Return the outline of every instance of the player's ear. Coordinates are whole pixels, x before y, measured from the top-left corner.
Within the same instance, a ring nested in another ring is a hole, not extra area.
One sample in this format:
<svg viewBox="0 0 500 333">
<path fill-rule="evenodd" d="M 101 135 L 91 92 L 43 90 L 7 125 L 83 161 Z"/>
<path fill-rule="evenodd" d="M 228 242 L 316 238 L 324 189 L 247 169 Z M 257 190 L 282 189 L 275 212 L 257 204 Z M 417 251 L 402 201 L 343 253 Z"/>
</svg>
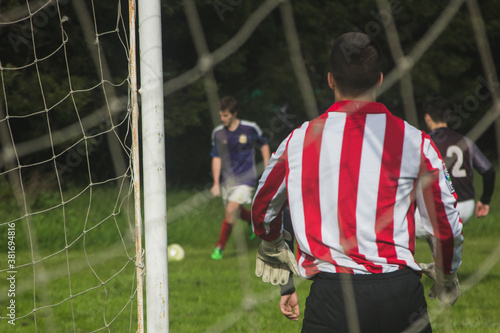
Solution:
<svg viewBox="0 0 500 333">
<path fill-rule="evenodd" d="M 432 121 L 433 123 L 432 119 L 429 114 L 425 113 L 424 116 L 424 120 L 428 128 L 432 130 Z"/>
<path fill-rule="evenodd" d="M 382 85 L 383 79 L 383 74 L 381 71 L 380 74 L 379 79 L 377 83 L 377 88 L 378 88 Z"/>
<path fill-rule="evenodd" d="M 425 113 L 424 115 L 424 119 L 427 125 L 428 124 L 429 124 L 430 119 L 431 121 L 431 116 L 430 118 L 429 114 Z"/>
<path fill-rule="evenodd" d="M 335 81 L 333 77 L 333 74 L 330 72 L 329 71 L 327 76 L 328 78 L 328 82 L 329 86 L 333 91 L 335 88 Z"/>
</svg>

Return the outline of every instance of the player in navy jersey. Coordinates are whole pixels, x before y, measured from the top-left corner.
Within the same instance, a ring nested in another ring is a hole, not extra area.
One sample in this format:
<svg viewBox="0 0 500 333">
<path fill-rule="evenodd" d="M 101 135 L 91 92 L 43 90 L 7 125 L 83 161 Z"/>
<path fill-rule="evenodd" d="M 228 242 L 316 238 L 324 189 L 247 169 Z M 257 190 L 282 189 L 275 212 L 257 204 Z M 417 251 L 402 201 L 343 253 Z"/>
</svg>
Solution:
<svg viewBox="0 0 500 333">
<path fill-rule="evenodd" d="M 427 102 L 423 108 L 425 122 L 430 132 L 429 134 L 440 152 L 447 168 L 453 185 L 457 195 L 457 207 L 464 225 L 469 221 L 472 216 L 479 218 L 487 215 L 489 211 L 489 206 L 493 194 L 495 181 L 495 171 L 491 163 L 484 155 L 474 142 L 453 130 L 447 127 L 447 122 L 450 111 L 447 102 L 442 98 L 436 98 Z M 474 170 L 475 168 L 482 177 L 483 183 L 483 192 L 479 200 L 475 203 L 476 194 L 473 180 Z M 417 215 L 417 236 L 420 238 L 426 238 L 431 235 L 424 229 Z"/>
<path fill-rule="evenodd" d="M 251 212 L 242 205 L 251 203 L 251 201 L 257 178 L 255 160 L 255 147 L 260 149 L 264 166 L 267 166 L 270 156 L 270 151 L 267 139 L 263 135 L 262 131 L 256 123 L 238 119 L 237 100 L 231 96 L 226 96 L 220 100 L 220 115 L 222 124 L 214 129 L 212 135 L 212 149 L 210 154 L 212 158 L 212 164 L 213 186 L 210 192 L 215 196 L 222 196 L 225 206 L 225 213 L 221 228 L 220 235 L 211 257 L 216 260 L 222 259 L 224 250 L 234 224 L 238 216 L 246 222 L 251 223 Z"/>
<path fill-rule="evenodd" d="M 329 332 L 431 332 L 423 286 L 420 282 L 422 270 L 415 258 L 415 206 L 422 207 L 424 223 L 436 239 L 435 264 L 423 267 L 434 282 L 428 297 L 453 306 L 459 296 L 457 271 L 461 264 L 463 237 L 459 213 L 455 207 L 456 199 L 441 156 L 428 135 L 390 113 L 384 105 L 376 102 L 376 90 L 383 82 L 380 47 L 366 34 L 354 32 L 342 35 L 335 42 L 331 50 L 328 82 L 335 95 L 335 103 L 323 114 L 292 131 L 273 154 L 260 180 L 252 205 L 252 217 L 255 234 L 263 240 L 257 252 L 256 275 L 266 283 L 290 285 L 290 271 L 312 281 L 304 315 L 302 332 Z M 299 320 L 298 293 L 291 287 L 280 299 L 280 309 L 288 319 Z M 284 240 L 290 238 L 284 230 L 282 215 L 285 207 L 289 207 L 297 248 L 298 261 Z"/>
</svg>

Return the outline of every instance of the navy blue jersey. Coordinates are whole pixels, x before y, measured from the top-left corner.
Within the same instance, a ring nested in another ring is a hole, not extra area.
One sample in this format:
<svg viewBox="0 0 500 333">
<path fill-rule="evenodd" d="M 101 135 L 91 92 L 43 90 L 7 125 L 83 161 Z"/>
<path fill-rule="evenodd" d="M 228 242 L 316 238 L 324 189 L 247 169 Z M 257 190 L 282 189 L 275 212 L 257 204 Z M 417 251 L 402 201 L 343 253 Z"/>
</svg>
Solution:
<svg viewBox="0 0 500 333">
<path fill-rule="evenodd" d="M 459 202 L 476 198 L 473 182 L 473 171 L 474 167 L 482 176 L 493 167 L 489 161 L 479 149 L 474 142 L 462 135 L 446 127 L 442 127 L 436 129 L 429 133 L 441 154 L 448 170 L 457 195 L 457 201 Z M 489 200 L 485 200 L 488 201 L 483 203 L 488 204 Z"/>
<path fill-rule="evenodd" d="M 239 126 L 234 131 L 230 131 L 222 125 L 215 128 L 212 133 L 212 149 L 210 155 L 213 157 L 220 157 L 222 161 L 221 180 L 222 183 L 232 185 L 244 185 L 255 186 L 257 178 L 255 166 L 255 147 L 259 148 L 268 143 L 268 140 L 263 135 L 261 130 L 256 123 L 243 120 L 240 120 Z"/>
</svg>

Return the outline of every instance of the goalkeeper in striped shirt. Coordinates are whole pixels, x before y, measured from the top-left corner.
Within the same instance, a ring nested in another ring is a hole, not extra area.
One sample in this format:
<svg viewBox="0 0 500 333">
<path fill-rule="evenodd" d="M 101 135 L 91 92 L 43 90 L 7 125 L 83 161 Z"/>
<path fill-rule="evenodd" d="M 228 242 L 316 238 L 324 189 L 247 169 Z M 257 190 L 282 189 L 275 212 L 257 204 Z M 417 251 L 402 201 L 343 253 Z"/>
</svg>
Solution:
<svg viewBox="0 0 500 333">
<path fill-rule="evenodd" d="M 303 320 L 302 332 L 401 332 L 408 329 L 415 332 L 432 332 L 423 287 L 420 281 L 423 271 L 435 281 L 428 298 L 437 298 L 445 304 L 453 305 L 459 296 L 458 269 L 461 264 L 463 238 L 462 225 L 456 205 L 456 196 L 437 148 L 428 135 L 395 116 L 382 104 L 376 102 L 376 89 L 382 84 L 383 76 L 381 69 L 382 55 L 379 46 L 366 34 L 354 32 L 341 35 L 333 45 L 330 58 L 331 71 L 328 75 L 328 82 L 335 95 L 335 103 L 321 116 L 305 123 L 290 134 L 273 154 L 260 180 L 252 205 L 252 217 L 255 234 L 263 240 L 257 254 L 256 273 L 263 281 L 282 286 L 281 311 L 290 320 L 299 320 L 298 296 L 290 279 L 290 273 L 312 280 Z M 435 263 L 421 268 L 414 257 L 416 241 L 414 213 L 417 205 L 421 209 L 422 221 L 436 238 Z M 297 246 L 297 260 L 286 244 L 287 232 L 283 232 L 282 211 L 288 205 Z"/>
</svg>

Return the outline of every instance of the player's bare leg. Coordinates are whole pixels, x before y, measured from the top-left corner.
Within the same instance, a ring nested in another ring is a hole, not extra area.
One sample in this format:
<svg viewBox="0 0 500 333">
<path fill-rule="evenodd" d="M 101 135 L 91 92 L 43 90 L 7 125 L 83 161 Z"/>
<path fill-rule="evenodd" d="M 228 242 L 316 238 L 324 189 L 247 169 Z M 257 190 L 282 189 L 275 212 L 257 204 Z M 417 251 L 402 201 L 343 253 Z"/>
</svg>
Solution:
<svg viewBox="0 0 500 333">
<path fill-rule="evenodd" d="M 225 213 L 225 218 L 228 223 L 234 225 L 235 222 L 238 215 L 239 214 L 240 204 L 236 202 L 229 201 L 226 206 Z"/>
</svg>

